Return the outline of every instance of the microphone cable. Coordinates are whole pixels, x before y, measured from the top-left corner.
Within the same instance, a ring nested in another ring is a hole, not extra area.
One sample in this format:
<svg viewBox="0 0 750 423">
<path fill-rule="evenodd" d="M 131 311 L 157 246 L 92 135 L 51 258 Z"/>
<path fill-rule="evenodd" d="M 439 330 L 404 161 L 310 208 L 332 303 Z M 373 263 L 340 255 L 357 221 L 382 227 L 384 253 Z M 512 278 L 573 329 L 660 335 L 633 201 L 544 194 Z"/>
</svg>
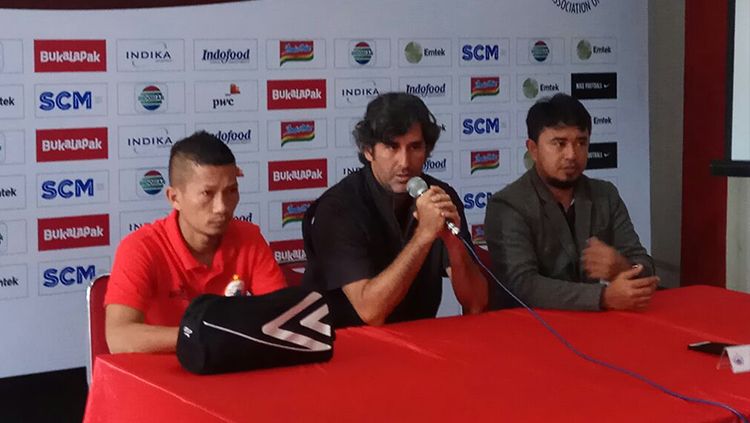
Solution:
<svg viewBox="0 0 750 423">
<path fill-rule="evenodd" d="M 474 250 L 474 246 L 461 236 L 457 236 L 461 240 L 473 258 L 487 274 L 489 274 L 495 282 L 519 304 L 523 307 L 538 321 L 561 343 L 567 348 L 582 359 L 614 371 L 627 375 L 647 384 L 673 397 L 689 402 L 723 408 L 733 414 L 743 423 L 750 423 L 744 415 L 729 405 L 720 402 L 688 396 L 675 391 L 668 388 L 636 372 L 596 358 L 589 355 L 579 350 L 543 318 L 536 311 L 526 304 L 505 286 L 484 264 Z"/>
</svg>

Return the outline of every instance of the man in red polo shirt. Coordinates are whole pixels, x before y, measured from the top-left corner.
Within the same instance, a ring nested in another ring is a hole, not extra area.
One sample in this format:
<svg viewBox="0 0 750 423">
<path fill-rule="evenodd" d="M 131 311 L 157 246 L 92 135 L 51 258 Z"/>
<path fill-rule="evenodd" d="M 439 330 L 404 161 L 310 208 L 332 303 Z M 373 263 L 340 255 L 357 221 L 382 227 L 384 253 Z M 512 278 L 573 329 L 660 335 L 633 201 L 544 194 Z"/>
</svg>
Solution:
<svg viewBox="0 0 750 423">
<path fill-rule="evenodd" d="M 165 192 L 173 210 L 169 216 L 146 225 L 124 238 L 117 249 L 105 299 L 106 311 L 106 337 L 111 353 L 175 351 L 179 322 L 190 301 L 201 294 L 208 293 L 223 295 L 265 294 L 285 286 L 284 279 L 269 247 L 256 225 L 232 218 L 239 199 L 237 178 L 239 171 L 231 150 L 216 137 L 205 132 L 199 132 L 174 144 L 169 159 L 169 186 Z"/>
</svg>

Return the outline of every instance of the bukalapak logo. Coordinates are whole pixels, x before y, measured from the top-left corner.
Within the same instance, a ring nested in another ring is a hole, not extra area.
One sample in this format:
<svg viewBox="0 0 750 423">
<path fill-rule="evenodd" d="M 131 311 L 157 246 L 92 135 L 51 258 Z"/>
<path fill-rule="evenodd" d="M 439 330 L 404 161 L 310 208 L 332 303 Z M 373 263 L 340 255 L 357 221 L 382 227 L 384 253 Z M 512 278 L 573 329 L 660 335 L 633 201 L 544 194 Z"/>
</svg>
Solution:
<svg viewBox="0 0 750 423">
<path fill-rule="evenodd" d="M 617 142 L 605 142 L 603 143 L 593 143 L 589 144 L 588 160 L 586 170 L 618 168 L 617 151 Z"/>
<path fill-rule="evenodd" d="M 104 214 L 94 215 L 75 216 L 55 218 L 38 218 L 38 250 L 42 251 L 103 246 L 109 245 L 109 214 Z"/>
<path fill-rule="evenodd" d="M 36 144 L 37 162 L 108 159 L 108 129 L 104 127 L 96 127 L 94 128 L 41 129 L 36 130 Z"/>
<path fill-rule="evenodd" d="M 306 261 L 306 256 L 304 248 L 304 243 L 302 239 L 289 240 L 273 241 L 269 243 L 269 246 L 273 252 L 275 260 L 280 264 L 300 262 Z"/>
<path fill-rule="evenodd" d="M 107 68 L 106 40 L 34 40 L 34 50 L 35 72 L 106 72 Z"/>
<path fill-rule="evenodd" d="M 267 110 L 300 109 L 326 108 L 326 79 L 313 79 L 311 80 L 271 80 L 267 81 Z"/>
<path fill-rule="evenodd" d="M 305 142 L 312 141 L 315 137 L 315 120 L 307 120 L 303 121 L 280 121 L 281 147 L 288 143 Z"/>
<path fill-rule="evenodd" d="M 282 228 L 289 224 L 302 222 L 305 213 L 308 209 L 312 203 L 312 201 L 294 201 L 290 202 L 281 202 L 282 213 L 281 217 L 282 223 Z"/>
<path fill-rule="evenodd" d="M 575 73 L 571 74 L 571 93 L 573 97 L 583 100 L 594 99 L 617 99 L 617 73 Z"/>
<path fill-rule="evenodd" d="M 269 191 L 312 188 L 321 188 L 326 187 L 328 183 L 327 168 L 327 159 L 309 159 L 307 160 L 277 161 L 272 161 L 268 162 L 268 187 Z"/>
</svg>

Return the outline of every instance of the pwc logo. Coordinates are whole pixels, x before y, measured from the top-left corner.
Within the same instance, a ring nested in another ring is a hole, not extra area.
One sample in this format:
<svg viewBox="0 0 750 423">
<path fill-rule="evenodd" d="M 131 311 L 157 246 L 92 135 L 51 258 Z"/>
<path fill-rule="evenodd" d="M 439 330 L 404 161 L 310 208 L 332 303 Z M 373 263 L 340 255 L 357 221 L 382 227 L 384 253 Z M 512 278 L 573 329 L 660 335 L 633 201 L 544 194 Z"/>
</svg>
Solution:
<svg viewBox="0 0 750 423">
<path fill-rule="evenodd" d="M 313 120 L 305 121 L 280 121 L 281 144 L 282 148 L 286 143 L 305 142 L 312 141 L 315 137 L 315 121 Z"/>
<path fill-rule="evenodd" d="M 327 170 L 327 159 L 309 159 L 307 160 L 277 161 L 272 161 L 268 162 L 268 187 L 269 191 L 312 188 L 323 188 L 327 186 L 328 179 Z"/>
<path fill-rule="evenodd" d="M 326 108 L 326 79 L 315 79 L 313 80 L 271 80 L 267 81 L 267 110 L 299 109 Z"/>
<path fill-rule="evenodd" d="M 36 131 L 36 144 L 37 162 L 43 162 L 108 159 L 108 127 L 97 127 L 95 128 L 40 129 Z"/>
<path fill-rule="evenodd" d="M 104 214 L 95 215 L 75 216 L 56 218 L 38 218 L 38 250 L 42 251 L 103 246 L 109 245 L 109 214 Z"/>
<path fill-rule="evenodd" d="M 281 202 L 282 215 L 281 213 L 282 228 L 288 224 L 297 223 L 302 221 L 306 212 L 312 203 L 312 201 L 295 201 L 291 202 Z"/>
<path fill-rule="evenodd" d="M 285 264 L 289 263 L 302 262 L 306 261 L 306 254 L 304 248 L 304 243 L 302 239 L 294 239 L 292 240 L 273 241 L 269 243 L 269 246 L 273 252 L 275 260 L 280 264 Z"/>
<path fill-rule="evenodd" d="M 106 40 L 34 40 L 34 52 L 35 72 L 106 72 L 107 68 Z"/>
</svg>

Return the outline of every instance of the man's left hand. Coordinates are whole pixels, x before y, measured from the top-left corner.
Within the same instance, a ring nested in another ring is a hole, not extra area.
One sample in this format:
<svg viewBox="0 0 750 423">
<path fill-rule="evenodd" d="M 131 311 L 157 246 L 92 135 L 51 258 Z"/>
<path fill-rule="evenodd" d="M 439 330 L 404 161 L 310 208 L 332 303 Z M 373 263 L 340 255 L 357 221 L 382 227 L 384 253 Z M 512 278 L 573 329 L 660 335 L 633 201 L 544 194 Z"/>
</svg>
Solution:
<svg viewBox="0 0 750 423">
<path fill-rule="evenodd" d="M 601 241 L 597 237 L 593 237 L 588 240 L 587 246 L 583 251 L 582 260 L 585 272 L 590 278 L 611 281 L 621 272 L 630 268 L 630 264 L 627 259 L 612 247 Z"/>
</svg>

